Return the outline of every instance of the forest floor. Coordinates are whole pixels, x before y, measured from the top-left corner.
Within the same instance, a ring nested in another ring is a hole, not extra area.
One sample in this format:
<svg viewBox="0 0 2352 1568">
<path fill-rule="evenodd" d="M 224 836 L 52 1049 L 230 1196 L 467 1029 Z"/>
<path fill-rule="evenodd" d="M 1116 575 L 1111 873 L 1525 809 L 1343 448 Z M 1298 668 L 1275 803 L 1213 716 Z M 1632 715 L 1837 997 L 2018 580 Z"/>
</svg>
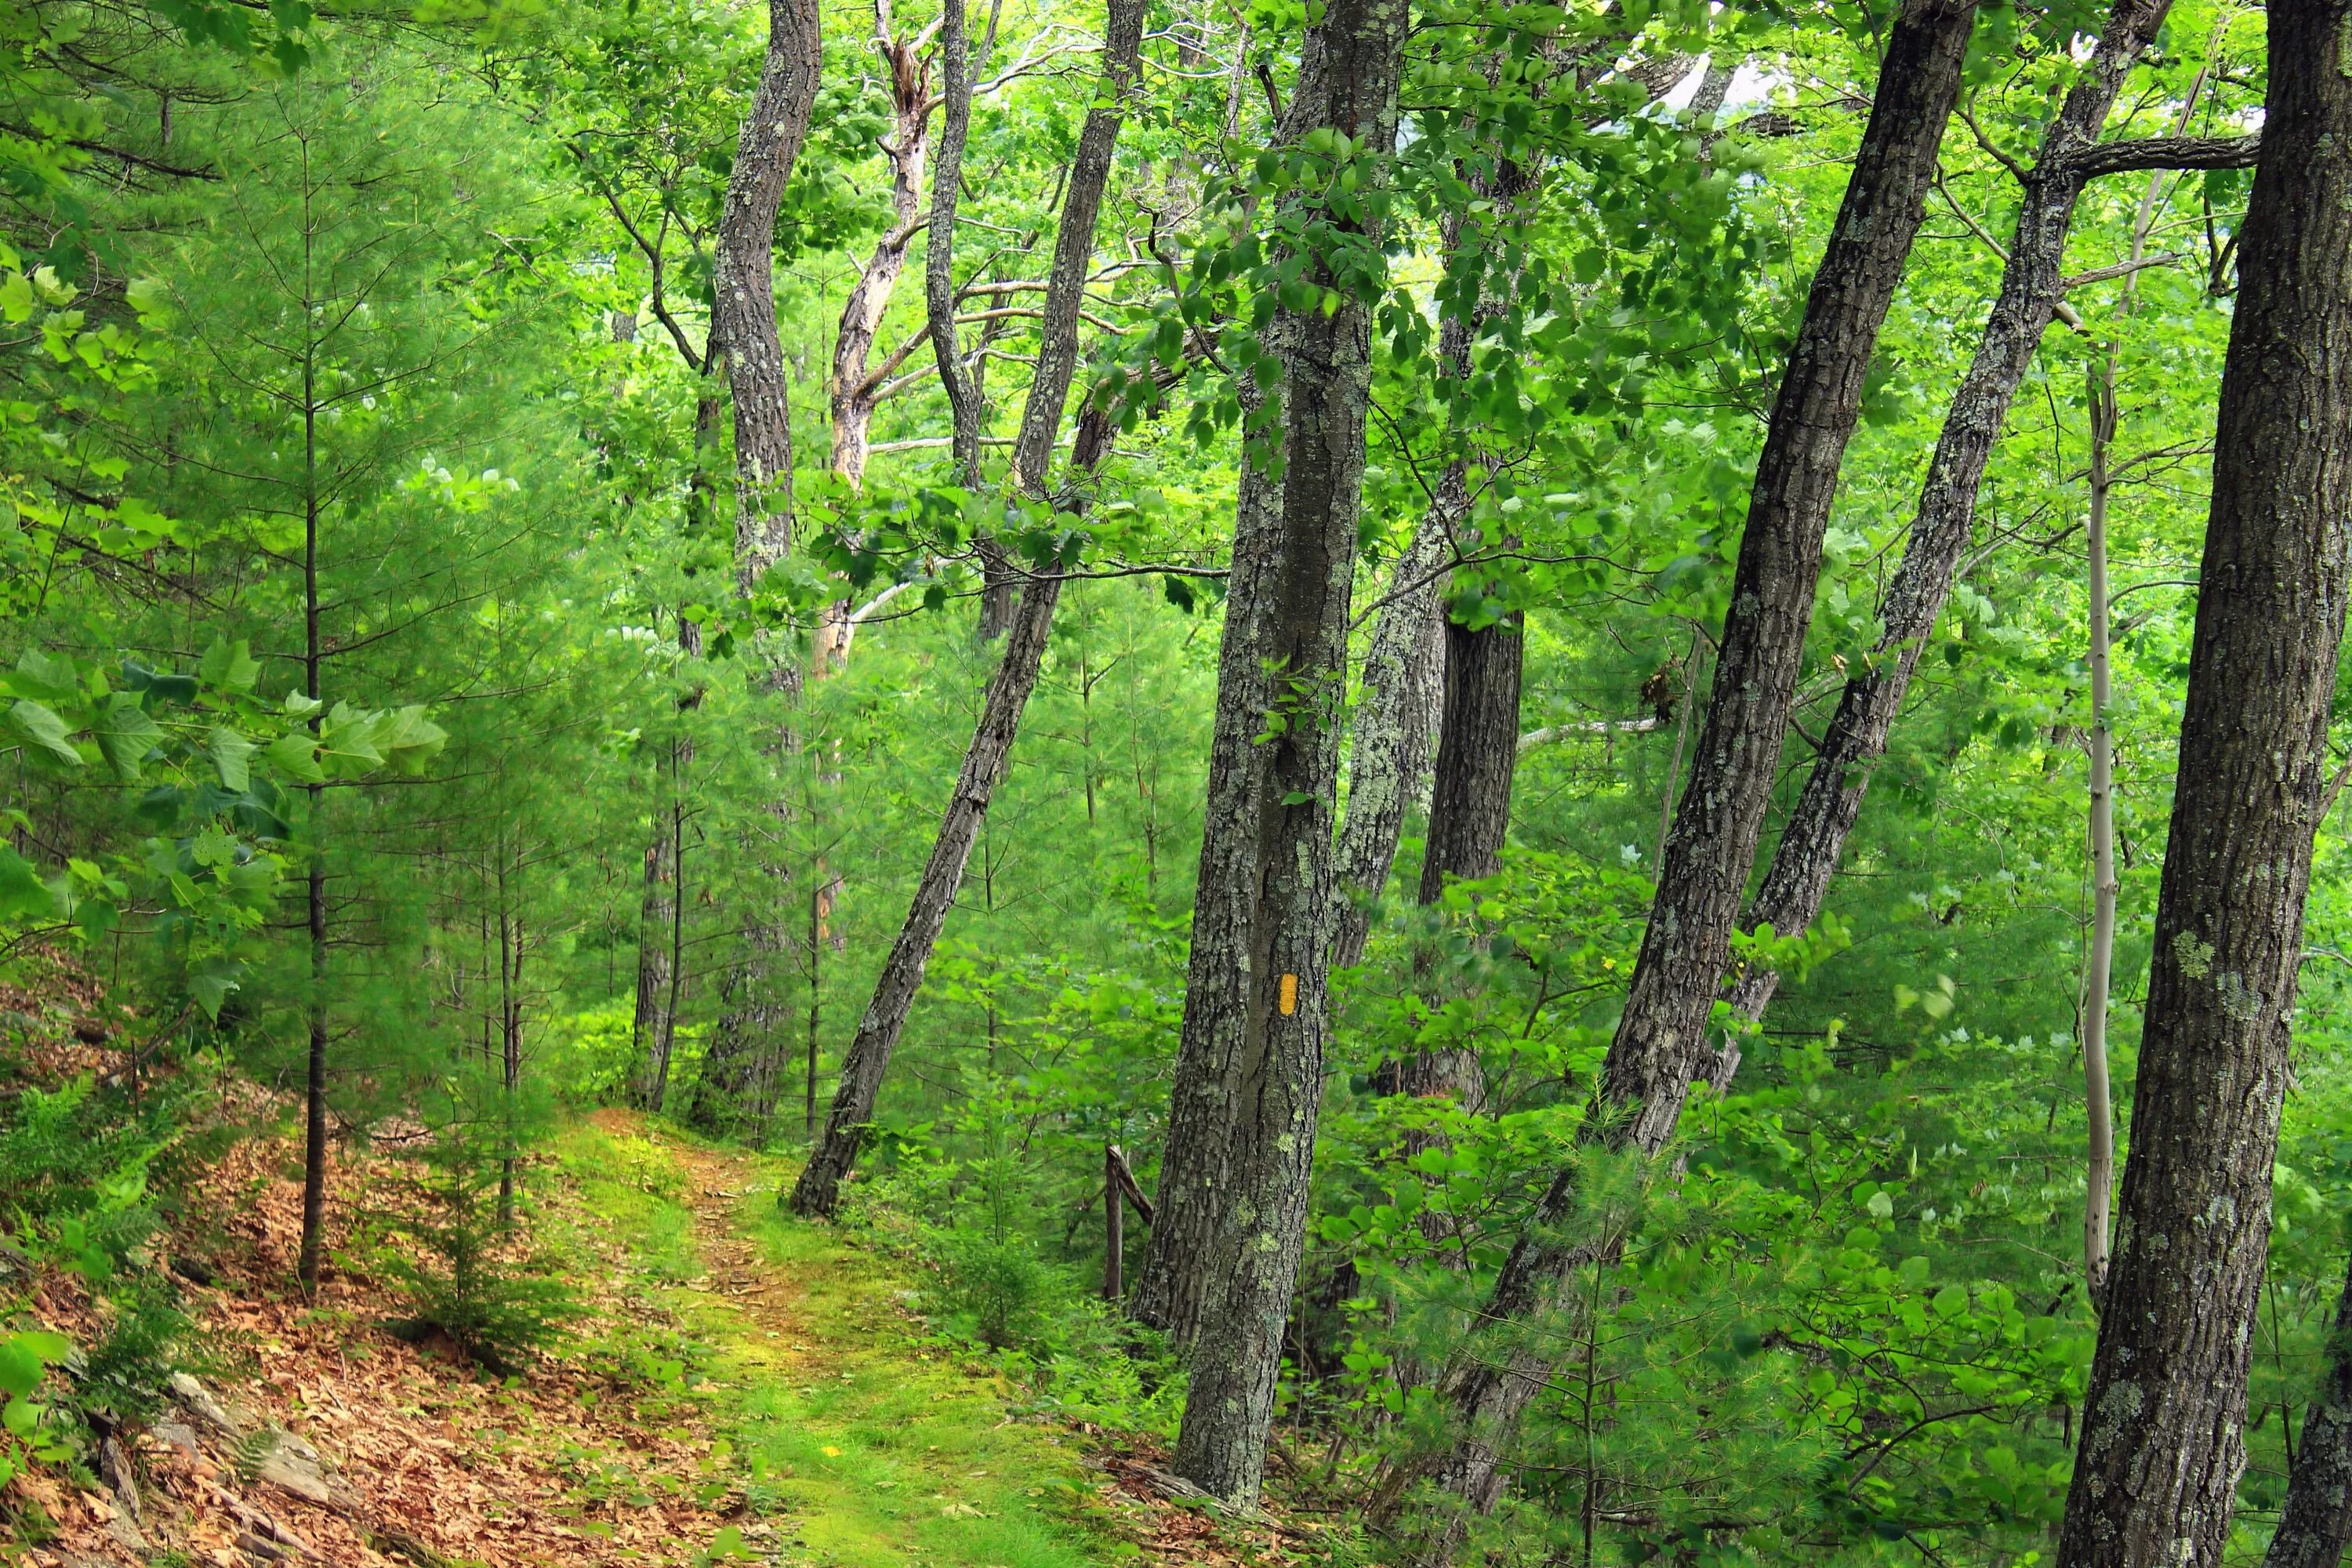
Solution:
<svg viewBox="0 0 2352 1568">
<path fill-rule="evenodd" d="M 187 1293 L 209 1355 L 204 1380 L 223 1424 L 210 1426 L 184 1400 L 76 1480 L 54 1472 L 19 1476 L 0 1518 L 0 1557 L 34 1568 L 89 1568 L 96 1563 L 257 1568 L 634 1563 L 709 1568 L 735 1561 L 803 1568 L 1038 1568 L 1117 1563 L 1277 1566 L 1307 1538 L 1270 1521 L 1246 1527 L 1160 1495 L 1151 1445 L 1019 1413 L 1015 1390 L 988 1360 L 925 1324 L 911 1268 L 836 1229 L 793 1221 L 774 1202 L 786 1163 L 703 1144 L 632 1116 L 606 1112 L 567 1131 L 525 1186 L 525 1217 L 550 1261 L 594 1313 L 562 1347 L 503 1380 L 384 1331 L 404 1302 L 366 1260 L 369 1237 L 415 1180 L 404 1162 L 379 1156 L 339 1168 L 340 1264 L 314 1302 L 286 1289 L 299 1213 L 290 1148 L 280 1140 L 243 1143 L 205 1177 L 208 1215 L 172 1245 L 215 1280 Z M 108 1310 L 66 1279 L 44 1282 L 38 1314 L 87 1340 Z M 289 1433 L 294 1475 L 271 1458 L 272 1432 Z"/>
</svg>

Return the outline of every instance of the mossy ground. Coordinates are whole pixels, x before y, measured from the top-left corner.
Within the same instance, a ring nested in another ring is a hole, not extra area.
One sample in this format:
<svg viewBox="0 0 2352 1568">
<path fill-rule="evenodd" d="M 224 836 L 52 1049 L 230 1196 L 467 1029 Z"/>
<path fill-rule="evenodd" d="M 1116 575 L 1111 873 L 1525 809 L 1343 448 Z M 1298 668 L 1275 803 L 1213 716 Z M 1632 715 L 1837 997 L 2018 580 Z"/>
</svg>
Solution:
<svg viewBox="0 0 2352 1568">
<path fill-rule="evenodd" d="M 923 1564 L 947 1568 L 1066 1568 L 1134 1560 L 1139 1548 L 1118 1537 L 1097 1498 L 1101 1474 L 1085 1465 L 1075 1436 L 1010 1415 L 1005 1386 L 990 1367 L 929 1332 L 912 1311 L 913 1282 L 895 1261 L 853 1247 L 837 1231 L 793 1220 L 775 1203 L 785 1163 L 698 1144 L 666 1127 L 608 1114 L 568 1132 L 556 1146 L 558 1166 L 577 1201 L 577 1240 L 625 1247 L 660 1333 L 617 1322 L 611 1350 L 676 1390 L 712 1428 L 714 1458 L 739 1475 L 747 1505 L 744 1550 L 784 1563 L 858 1568 Z"/>
</svg>

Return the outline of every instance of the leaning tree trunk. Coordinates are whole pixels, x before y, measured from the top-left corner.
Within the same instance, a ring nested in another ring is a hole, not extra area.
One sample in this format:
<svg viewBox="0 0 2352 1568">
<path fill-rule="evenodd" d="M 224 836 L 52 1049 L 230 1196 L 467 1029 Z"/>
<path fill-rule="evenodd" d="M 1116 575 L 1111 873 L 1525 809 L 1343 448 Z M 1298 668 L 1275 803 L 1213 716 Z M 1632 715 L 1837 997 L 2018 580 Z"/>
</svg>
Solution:
<svg viewBox="0 0 2352 1568">
<path fill-rule="evenodd" d="M 2095 163 L 2091 153 L 2124 79 L 2163 21 L 2171 0 L 2117 0 L 2090 61 L 2044 133 L 2040 156 L 2027 181 L 1999 293 L 1968 372 L 1954 394 L 1928 472 L 1904 557 L 1882 611 L 1884 630 L 1870 660 L 1849 679 L 1745 923 L 1750 931 L 1768 922 L 1783 936 L 1801 931 L 1816 920 L 1846 838 L 1859 816 L 1872 765 L 1883 754 L 1895 718 L 1969 540 L 1979 483 L 2014 395 L 2063 297 L 2062 261 L 2074 206 L 2087 178 L 2115 169 L 2252 157 L 2250 143 L 2165 140 L 2101 145 Z M 1735 976 L 1729 991 L 1734 1010 L 1750 1021 L 1760 1018 L 1779 982 L 1778 972 L 1759 966 Z M 1735 1074 L 1739 1054 L 1734 1040 L 1710 1063 L 1710 1080 L 1721 1089 Z"/>
<path fill-rule="evenodd" d="M 1062 581 L 1056 574 L 1032 578 L 1011 621 L 1005 651 L 988 688 L 981 720 L 914 899 L 847 1055 L 824 1133 L 788 1199 L 795 1213 L 823 1216 L 835 1211 L 841 1183 L 853 1169 L 893 1050 L 952 901 L 1040 669 Z M 1110 169 L 1120 104 L 1134 78 L 1143 0 L 1110 0 L 1105 72 L 1108 108 L 1091 112 L 1081 140 L 1095 139 L 1100 153 L 1081 164 L 1093 189 L 1080 190 L 1074 174 L 1047 293 L 1047 331 L 1062 324 L 1074 333 L 1092 259 L 1094 230 Z M 951 222 L 970 97 L 962 0 L 948 0 L 941 32 L 941 63 L 948 83 L 948 106 L 934 188 L 932 248 L 927 258 L 927 292 L 943 379 L 962 375 L 952 336 Z M 1033 380 L 1024 425 L 1042 424 L 1049 452 L 1066 403 L 1069 375 Z M 1089 470 L 1108 445 L 1083 421 L 1074 468 Z M 964 405 L 950 394 L 957 422 L 959 462 L 978 460 L 976 413 L 966 447 Z M 1028 492 L 1042 497 L 1043 468 L 1029 476 Z M 949 226 L 940 227 L 943 203 Z"/>
<path fill-rule="evenodd" d="M 2060 1568 L 2218 1564 L 2233 1514 L 2254 1307 L 2265 1264 L 2271 1184 L 2314 840 L 2326 789 L 2325 750 L 2345 616 L 2352 484 L 2352 72 L 2342 68 L 2352 0 L 2284 0 L 2271 6 L 2263 145 L 2240 241 L 2240 284 L 2221 391 L 2213 482 L 2169 830 L 2107 1302 L 2084 1404 L 2081 1442 L 2057 1553 Z"/>
<path fill-rule="evenodd" d="M 923 37 L 907 40 L 880 37 L 875 43 L 890 68 L 894 119 L 893 135 L 880 143 L 892 173 L 892 218 L 844 303 L 835 340 L 830 384 L 832 470 L 853 487 L 860 485 L 869 456 L 870 428 L 880 384 L 870 379 L 868 363 L 877 331 L 889 306 L 912 238 L 924 226 L 919 208 L 932 102 L 928 68 L 921 57 Z"/>
<path fill-rule="evenodd" d="M 1265 409 L 1244 456 L 1185 1010 L 1160 1192 L 1143 1296 L 1191 1333 L 1192 1375 L 1174 1465 L 1179 1474 L 1220 1498 L 1249 1502 L 1259 1489 L 1286 1321 L 1303 1246 L 1326 1042 L 1325 996 L 1338 740 L 1368 410 L 1370 316 L 1358 281 L 1339 275 L 1328 250 L 1299 258 L 1309 290 L 1337 290 L 1333 310 L 1278 309 L 1267 331 L 1281 368 L 1278 408 Z M 1305 37 L 1297 85 L 1279 140 L 1295 158 L 1312 132 L 1337 132 L 1360 163 L 1358 182 L 1381 179 L 1394 143 L 1405 0 L 1334 0 Z M 1374 219 L 1362 205 L 1325 216 L 1335 241 L 1378 250 Z M 1274 477 L 1270 426 L 1279 431 L 1280 478 Z"/>
<path fill-rule="evenodd" d="M 2326 1369 L 2307 1411 L 2301 1444 L 2291 1461 L 2286 1498 L 2281 1519 L 2263 1561 L 2263 1568 L 2339 1568 L 2347 1546 L 2352 1544 L 2352 1262 L 2347 1262 L 2347 1274 L 2326 1350 Z"/>
<path fill-rule="evenodd" d="M 1759 462 L 1696 762 L 1662 866 L 1659 889 L 1624 1015 L 1604 1065 L 1591 1136 L 1653 1152 L 1669 1135 L 1705 1045 L 1704 1026 L 1722 973 L 1792 700 L 1842 453 L 1857 419 L 1864 377 L 1920 221 L 1971 29 L 1974 0 L 1908 0 L 1892 30 L 1853 174 L 1815 277 Z M 1466 1535 L 1468 1515 L 1491 1509 L 1502 1488 L 1502 1454 L 1550 1363 L 1548 1346 L 1526 1331 L 1582 1255 L 1566 1236 L 1578 1202 L 1570 1170 L 1562 1170 L 1507 1260 L 1471 1340 L 1441 1384 L 1458 1427 L 1447 1452 L 1391 1472 L 1375 1506 L 1376 1521 L 1392 1527 L 1413 1480 L 1428 1475 L 1451 1500 L 1412 1547 L 1416 1563 L 1449 1563 Z"/>
</svg>

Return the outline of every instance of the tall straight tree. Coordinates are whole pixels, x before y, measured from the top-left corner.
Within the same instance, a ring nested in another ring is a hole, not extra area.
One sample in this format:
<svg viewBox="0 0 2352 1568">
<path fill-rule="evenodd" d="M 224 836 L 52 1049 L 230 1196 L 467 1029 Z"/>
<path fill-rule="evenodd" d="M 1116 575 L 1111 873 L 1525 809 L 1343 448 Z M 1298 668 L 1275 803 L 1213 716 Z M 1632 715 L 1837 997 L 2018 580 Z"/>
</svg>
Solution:
<svg viewBox="0 0 2352 1568">
<path fill-rule="evenodd" d="M 1968 371 L 1954 394 L 1927 474 L 1903 559 L 1882 610 L 1884 630 L 1871 659 L 1851 676 L 1745 923 L 1793 934 L 1816 920 L 1844 842 L 1858 818 L 1873 763 L 1882 755 L 1916 665 L 1971 536 L 1977 496 L 1991 449 L 2047 325 L 2063 302 L 2062 261 L 2074 206 L 2089 178 L 2129 168 L 2209 166 L 2252 162 L 2252 139 L 2164 138 L 2102 144 L 2096 141 L 2126 78 L 2165 19 L 2171 0 L 2117 0 L 2089 62 L 2045 131 L 2037 162 L 2028 173 L 2001 283 Z M 1735 1009 L 1751 1020 L 1760 1017 L 1779 982 L 1778 973 L 1759 965 L 1735 976 L 1730 994 Z M 1734 1041 L 1711 1064 L 1710 1076 L 1718 1088 L 1729 1082 L 1739 1059 Z"/>
<path fill-rule="evenodd" d="M 833 1213 L 841 1183 L 854 1166 L 892 1054 L 961 881 L 1042 665 L 1062 580 L 1051 574 L 1031 578 L 1013 615 L 1003 656 L 987 688 L 982 713 L 910 906 L 847 1055 L 822 1137 L 788 1198 L 795 1213 L 820 1215 Z M 1081 132 L 1048 281 L 1040 364 L 1026 402 L 1013 481 L 1030 500 L 1044 500 L 1050 455 L 1061 426 L 1075 359 L 1076 333 L 1094 252 L 1094 237 L 1126 102 L 1138 77 L 1145 0 L 1108 0 L 1102 89 Z M 933 192 L 926 288 L 934 346 L 950 395 L 959 479 L 978 481 L 978 409 L 956 346 L 951 266 L 955 199 L 970 107 L 971 72 L 963 0 L 945 0 L 940 59 L 947 100 Z M 1090 469 L 1108 446 L 1107 439 L 1083 440 L 1072 456 L 1075 473 Z M 1056 343 L 1068 345 L 1057 366 L 1048 362 Z"/>
<path fill-rule="evenodd" d="M 1243 458 L 1186 997 L 1158 1211 L 1140 1298 L 1147 1312 L 1191 1337 L 1193 1367 L 1176 1457 L 1178 1473 L 1222 1499 L 1254 1500 L 1261 1482 L 1286 1321 L 1301 1255 L 1328 1030 L 1325 1008 L 1339 727 L 1368 415 L 1370 296 L 1380 278 L 1385 164 L 1393 153 L 1406 7 L 1404 0 L 1335 0 L 1305 37 L 1297 87 L 1278 136 L 1287 157 L 1310 163 L 1306 188 L 1329 192 L 1323 206 L 1297 200 L 1271 216 L 1277 247 L 1301 265 L 1303 289 L 1286 286 L 1267 333 L 1280 369 L 1277 397 Z"/>
<path fill-rule="evenodd" d="M 1973 24 L 1974 0 L 1906 0 L 1888 37 L 1868 124 L 1798 332 L 1760 456 L 1695 769 L 1675 822 L 1626 1010 L 1605 1060 L 1588 1136 L 1650 1152 L 1669 1137 L 1700 1060 L 1706 1016 L 1720 982 L 1792 702 L 1843 451 L 1857 422 L 1864 375 L 1920 223 Z M 1412 1480 L 1430 1475 L 1452 1501 L 1412 1547 L 1420 1563 L 1449 1563 L 1466 1534 L 1468 1515 L 1490 1510 L 1501 1491 L 1503 1456 L 1526 1405 L 1547 1377 L 1548 1347 L 1525 1332 L 1584 1254 L 1562 1235 L 1578 1204 L 1572 1166 L 1557 1176 L 1506 1263 L 1470 1341 L 1441 1384 L 1458 1426 L 1446 1452 L 1395 1468 L 1374 1509 L 1378 1521 L 1392 1527 Z"/>
<path fill-rule="evenodd" d="M 2285 0 L 2270 7 L 2263 144 L 2239 240 L 2241 281 L 2222 380 L 2208 527 L 2115 1253 L 2057 1558 L 2063 1568 L 2219 1563 L 2233 1515 L 2255 1305 L 2265 1268 L 2272 1181 L 2315 836 L 2326 795 L 2326 747 L 2352 561 L 2352 0 Z"/>
</svg>

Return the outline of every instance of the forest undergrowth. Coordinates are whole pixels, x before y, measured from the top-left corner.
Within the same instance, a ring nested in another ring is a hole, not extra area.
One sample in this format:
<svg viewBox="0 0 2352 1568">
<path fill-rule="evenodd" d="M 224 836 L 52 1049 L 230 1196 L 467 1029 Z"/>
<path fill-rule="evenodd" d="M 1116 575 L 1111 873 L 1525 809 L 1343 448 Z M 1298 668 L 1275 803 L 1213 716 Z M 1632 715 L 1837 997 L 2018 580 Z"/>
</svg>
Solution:
<svg viewBox="0 0 2352 1568">
<path fill-rule="evenodd" d="M 94 1563 L 406 1563 L 417 1568 L 541 1563 L 978 1564 L 1048 1568 L 1102 1563 L 1282 1564 L 1318 1532 L 1270 1515 L 1239 1522 L 1163 1495 L 1165 1448 L 1149 1434 L 1120 1433 L 1039 1406 L 1022 1369 L 923 1315 L 940 1309 L 936 1274 L 891 1240 L 904 1215 L 843 1230 L 791 1219 L 774 1202 L 793 1167 L 624 1111 L 605 1110 L 562 1127 L 524 1173 L 516 1203 L 535 1250 L 502 1262 L 562 1291 L 571 1331 L 492 1371 L 404 1316 L 414 1304 L 378 1251 L 419 1171 L 395 1140 L 338 1163 L 331 1267 L 312 1302 L 285 1285 L 300 1231 L 299 1146 L 275 1133 L 238 1140 L 193 1178 L 181 1223 L 154 1237 L 106 1288 L 36 1265 L 30 1310 L 83 1344 L 104 1344 L 136 1277 L 170 1281 L 189 1320 L 174 1364 L 184 1365 L 142 1432 L 110 1434 L 86 1461 L 14 1478 L 10 1539 L 0 1558 L 24 1568 L 88 1568 Z M 223 1083 L 221 1121 L 265 1120 L 274 1108 L 248 1086 Z M 304 1457 L 291 1474 L 273 1463 L 271 1444 L 289 1433 Z"/>
</svg>

